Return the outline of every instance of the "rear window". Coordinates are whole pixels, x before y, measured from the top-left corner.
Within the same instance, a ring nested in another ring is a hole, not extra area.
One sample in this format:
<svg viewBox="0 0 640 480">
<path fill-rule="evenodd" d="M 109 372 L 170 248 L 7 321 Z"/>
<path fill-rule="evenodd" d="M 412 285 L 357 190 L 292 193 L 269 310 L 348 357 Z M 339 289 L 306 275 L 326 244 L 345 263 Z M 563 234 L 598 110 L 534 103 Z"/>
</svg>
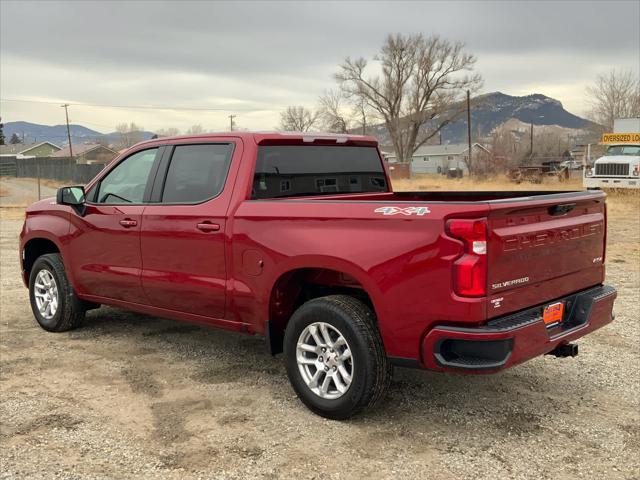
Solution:
<svg viewBox="0 0 640 480">
<path fill-rule="evenodd" d="M 388 192 L 388 188 L 382 163 L 376 148 L 348 146 L 259 146 L 258 151 L 252 197 L 256 199 L 344 193 Z"/>
</svg>

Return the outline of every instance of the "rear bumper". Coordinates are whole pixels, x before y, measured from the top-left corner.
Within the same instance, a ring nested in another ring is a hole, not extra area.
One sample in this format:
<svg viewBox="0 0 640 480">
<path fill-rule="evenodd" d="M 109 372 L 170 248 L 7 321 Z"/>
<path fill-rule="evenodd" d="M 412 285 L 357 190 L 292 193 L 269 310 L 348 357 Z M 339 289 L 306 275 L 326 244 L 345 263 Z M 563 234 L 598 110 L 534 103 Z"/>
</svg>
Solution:
<svg viewBox="0 0 640 480">
<path fill-rule="evenodd" d="M 468 328 L 449 326 L 438 326 L 429 331 L 422 341 L 421 358 L 422 367 L 438 371 L 453 371 L 463 373 L 493 373 L 510 367 L 551 351 L 557 347 L 581 337 L 613 321 L 613 304 L 617 294 L 613 287 L 601 285 L 555 300 L 565 302 L 565 314 L 561 324 L 548 329 L 542 318 L 543 305 L 492 320 L 480 327 Z"/>
</svg>

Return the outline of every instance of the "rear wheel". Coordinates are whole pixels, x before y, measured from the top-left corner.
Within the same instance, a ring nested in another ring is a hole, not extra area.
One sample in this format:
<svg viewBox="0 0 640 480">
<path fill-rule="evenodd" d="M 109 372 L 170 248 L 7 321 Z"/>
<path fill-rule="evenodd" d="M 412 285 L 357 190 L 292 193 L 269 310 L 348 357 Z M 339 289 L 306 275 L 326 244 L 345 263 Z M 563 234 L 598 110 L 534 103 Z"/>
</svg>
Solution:
<svg viewBox="0 0 640 480">
<path fill-rule="evenodd" d="M 30 273 L 29 290 L 31 307 L 38 324 L 44 329 L 51 332 L 63 332 L 80 326 L 84 318 L 86 309 L 80 299 L 76 295 L 66 276 L 60 254 L 48 254 L 40 257 L 35 261 Z"/>
<path fill-rule="evenodd" d="M 380 398 L 387 387 L 391 376 L 391 369 L 385 354 L 380 335 L 374 322 L 374 314 L 368 306 L 353 297 L 336 295 L 312 300 L 302 305 L 293 315 L 286 329 L 284 341 L 285 358 L 288 376 L 296 393 L 306 406 L 319 415 L 333 419 L 346 419 L 358 413 L 364 408 L 372 405 Z"/>
</svg>

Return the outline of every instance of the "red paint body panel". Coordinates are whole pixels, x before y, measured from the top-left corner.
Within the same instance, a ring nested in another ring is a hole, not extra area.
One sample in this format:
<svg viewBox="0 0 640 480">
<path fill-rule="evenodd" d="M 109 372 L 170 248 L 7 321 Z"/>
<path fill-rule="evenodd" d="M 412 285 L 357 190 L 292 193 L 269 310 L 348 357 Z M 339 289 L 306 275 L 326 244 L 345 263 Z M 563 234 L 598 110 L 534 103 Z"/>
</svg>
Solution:
<svg viewBox="0 0 640 480">
<path fill-rule="evenodd" d="M 438 325 L 476 327 L 494 318 L 602 283 L 605 274 L 603 265 L 606 218 L 603 192 L 571 192 L 550 194 L 513 192 L 445 192 L 337 194 L 268 200 L 250 200 L 258 144 L 336 144 L 335 135 L 313 139 L 304 135 L 235 133 L 159 139 L 140 144 L 116 159 L 87 189 L 129 154 L 153 146 L 229 141 L 236 144 L 225 187 L 220 196 L 197 205 L 89 206 L 85 217 L 70 208 L 46 201 L 30 206 L 21 238 L 21 253 L 30 239 L 47 238 L 59 246 L 69 277 L 81 298 L 152 314 L 257 334 L 265 334 L 265 323 L 281 305 L 274 298 L 275 287 L 295 271 L 330 270 L 336 273 L 311 277 L 315 283 L 364 289 L 374 306 L 387 355 L 418 361 L 423 367 L 439 369 L 423 353 L 438 334 Z M 463 254 L 464 243 L 445 234 L 445 223 L 452 218 L 486 218 L 489 232 L 487 251 L 487 295 L 473 299 L 453 294 L 452 264 Z M 518 352 L 511 364 L 554 347 L 532 330 L 518 333 Z M 402 210 L 411 207 L 428 207 L 428 215 L 384 215 L 374 210 L 391 206 Z M 377 143 L 373 137 L 339 136 L 338 144 L 373 146 Z M 571 212 L 553 215 L 554 207 L 572 204 Z M 293 297 L 299 285 L 290 285 L 291 291 L 278 293 L 283 298 Z M 118 223 L 124 219 L 137 220 L 137 226 L 125 228 Z M 206 222 L 220 226 L 207 232 L 197 226 Z M 572 334 L 571 339 L 591 331 L 586 328 Z"/>
</svg>

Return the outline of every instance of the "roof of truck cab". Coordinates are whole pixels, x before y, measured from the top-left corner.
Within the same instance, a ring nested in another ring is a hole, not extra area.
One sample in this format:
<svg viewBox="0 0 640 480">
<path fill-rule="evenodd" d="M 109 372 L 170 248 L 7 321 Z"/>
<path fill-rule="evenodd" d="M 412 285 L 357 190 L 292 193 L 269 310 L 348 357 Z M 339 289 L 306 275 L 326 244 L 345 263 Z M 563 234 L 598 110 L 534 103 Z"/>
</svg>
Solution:
<svg viewBox="0 0 640 480">
<path fill-rule="evenodd" d="M 135 146 L 159 144 L 170 142 L 185 140 L 213 140 L 217 138 L 226 138 L 233 137 L 240 138 L 244 141 L 252 141 L 258 144 L 290 143 L 314 143 L 319 142 L 324 144 L 334 142 L 338 144 L 346 143 L 351 144 L 377 146 L 378 142 L 376 138 L 372 136 L 327 133 L 319 132 L 288 132 L 256 131 L 252 132 L 246 131 L 232 131 L 228 132 L 221 132 L 191 135 L 185 135 L 157 138 L 138 143 Z"/>
</svg>

